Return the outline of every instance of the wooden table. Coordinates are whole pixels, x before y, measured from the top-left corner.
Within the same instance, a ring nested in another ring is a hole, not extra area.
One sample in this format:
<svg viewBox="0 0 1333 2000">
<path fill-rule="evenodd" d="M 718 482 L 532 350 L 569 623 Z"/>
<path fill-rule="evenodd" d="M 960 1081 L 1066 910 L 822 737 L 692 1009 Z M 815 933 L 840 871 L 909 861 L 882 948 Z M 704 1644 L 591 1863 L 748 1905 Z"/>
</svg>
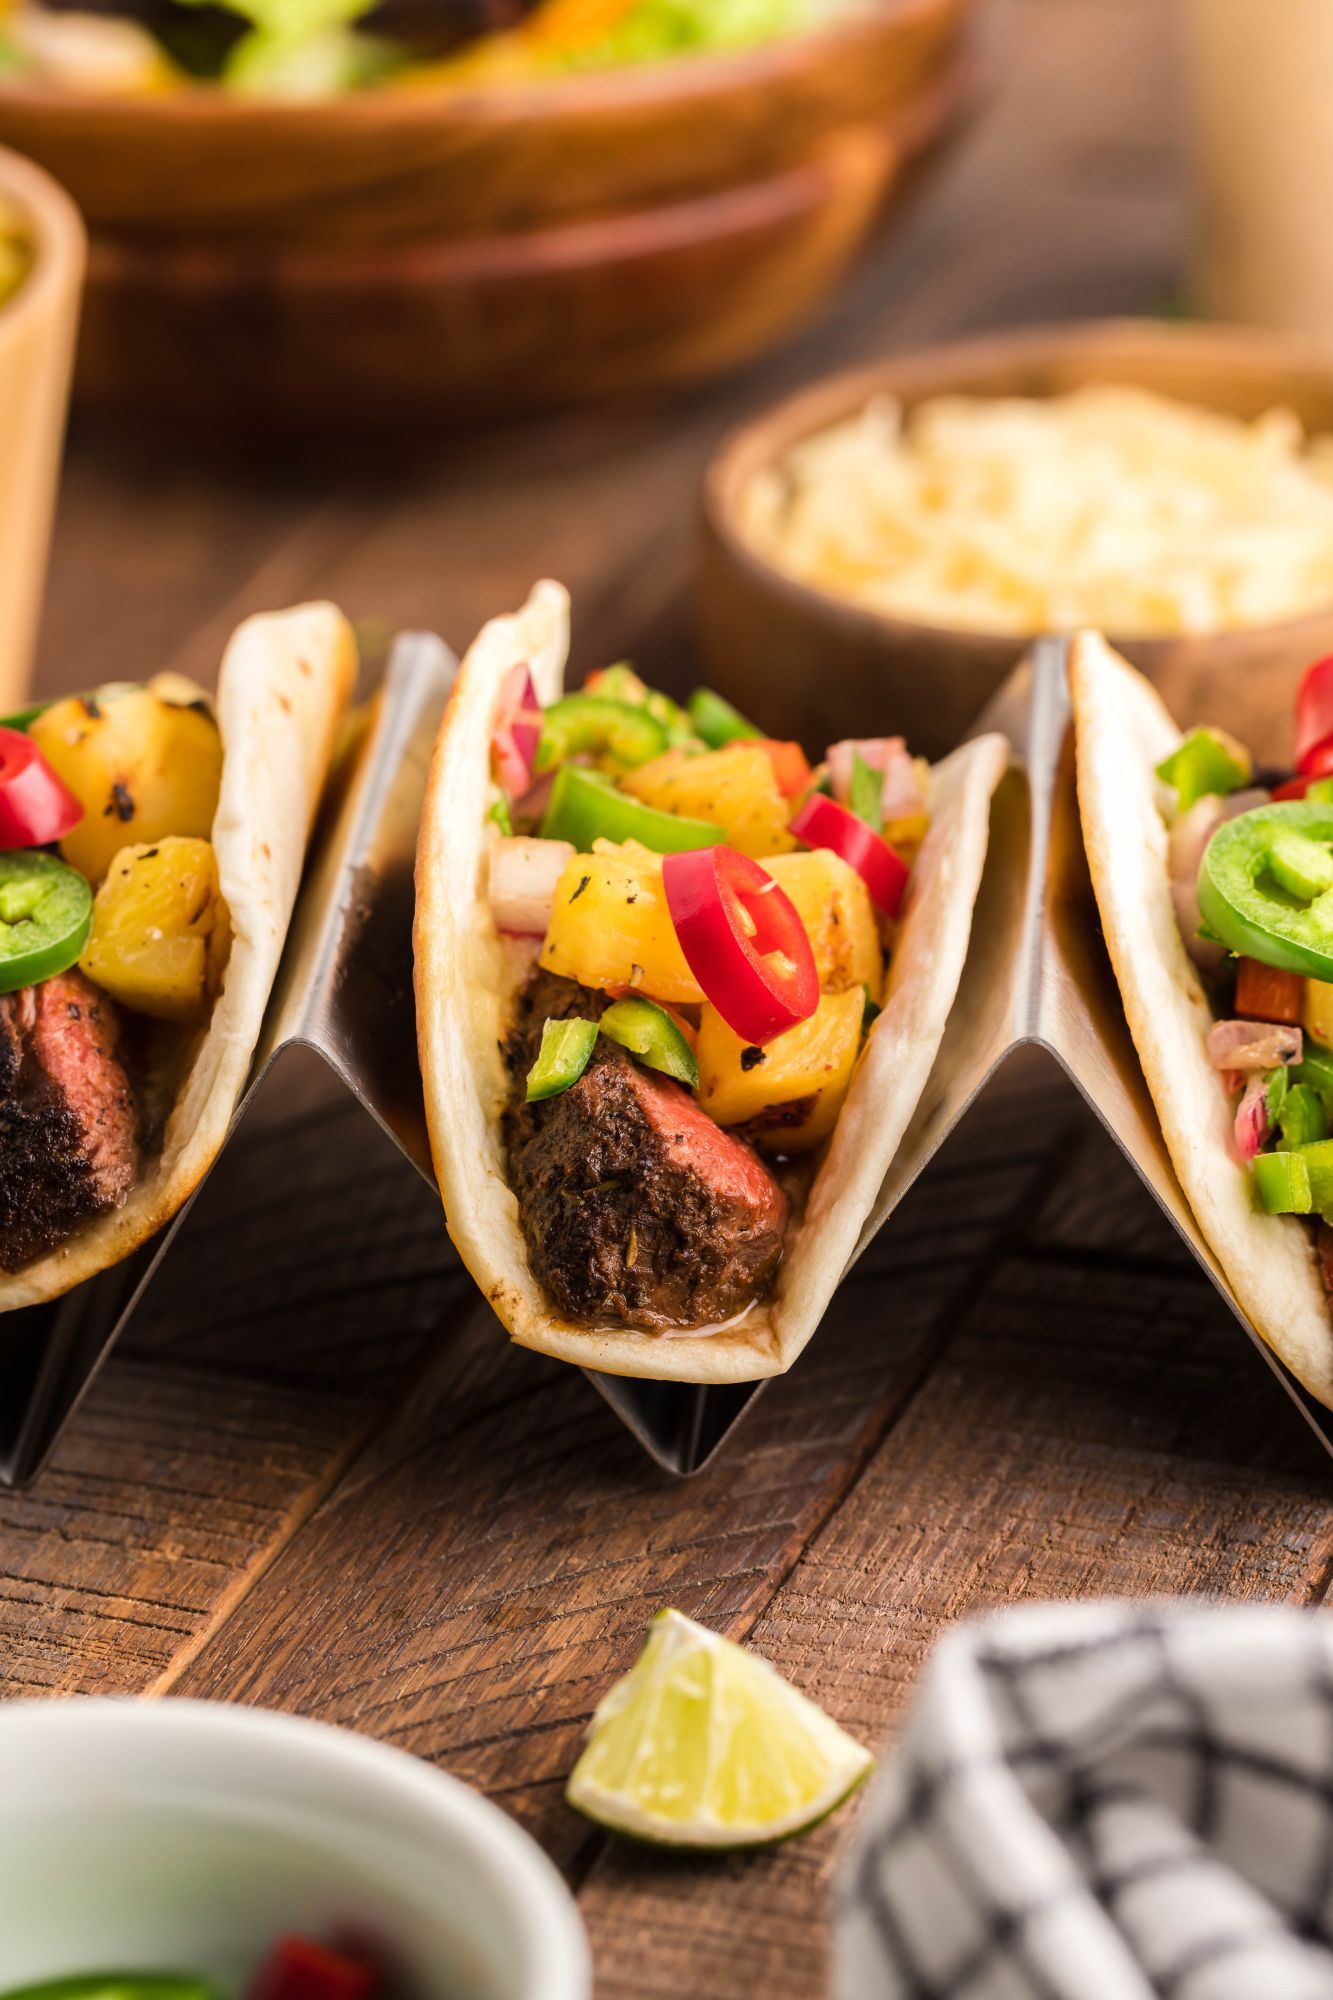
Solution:
<svg viewBox="0 0 1333 2000">
<path fill-rule="evenodd" d="M 823 1986 L 825 1889 L 854 1814 L 765 1858 L 693 1866 L 611 1847 L 564 1807 L 560 1792 L 593 1702 L 636 1653 L 649 1613 L 667 1601 L 757 1646 L 865 1740 L 889 1739 L 930 1643 L 956 1616 L 1022 1598 L 1161 1591 L 1319 1603 L 1333 1563 L 1330 1468 L 1223 1309 L 1104 1139 L 1060 1092 L 1018 1081 L 910 1196 L 791 1377 L 769 1389 L 713 1468 L 685 1485 L 657 1473 L 578 1374 L 510 1349 L 471 1307 L 432 1198 L 347 1102 L 314 1090 L 292 1118 L 246 1135 L 208 1187 L 145 1309 L 30 1493 L 0 1495 L 0 1668 L 10 1693 L 142 1690 L 266 1703 L 350 1725 L 435 1760 L 496 1798 L 536 1834 L 577 1886 L 606 2000 L 815 1996 Z M 1171 65 L 1162 0 L 1019 0 L 1010 23 L 1007 78 L 980 131 L 829 320 L 765 369 L 672 409 L 547 422 L 495 440 L 441 441 L 406 473 L 354 463 L 217 472 L 177 446 L 78 436 L 60 514 L 41 675 L 49 687 L 173 666 L 210 676 L 225 634 L 242 612 L 327 592 L 376 633 L 424 623 L 459 641 L 547 570 L 574 588 L 580 667 L 630 652 L 671 682 L 689 676 L 683 606 L 693 486 L 726 423 L 799 380 L 895 346 L 1010 320 L 1153 307 L 1173 285 L 1180 221 Z"/>
</svg>

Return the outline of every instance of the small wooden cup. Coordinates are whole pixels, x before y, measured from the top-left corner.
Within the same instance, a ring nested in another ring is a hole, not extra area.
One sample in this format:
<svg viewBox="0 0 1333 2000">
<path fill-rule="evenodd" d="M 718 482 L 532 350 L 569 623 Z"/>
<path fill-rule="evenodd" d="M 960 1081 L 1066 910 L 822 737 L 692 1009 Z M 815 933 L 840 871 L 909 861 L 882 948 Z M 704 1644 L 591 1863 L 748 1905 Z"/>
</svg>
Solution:
<svg viewBox="0 0 1333 2000">
<path fill-rule="evenodd" d="M 74 204 L 45 173 L 14 154 L 0 148 L 0 192 L 15 203 L 33 232 L 34 264 L 16 294 L 0 308 L 0 714 L 19 705 L 29 683 L 61 451 L 85 257 L 84 231 Z"/>
<path fill-rule="evenodd" d="M 853 415 L 875 396 L 892 396 L 908 407 L 939 394 L 1045 397 L 1095 383 L 1125 384 L 1251 420 L 1274 407 L 1291 408 L 1310 432 L 1333 432 L 1333 357 L 1273 335 L 1217 327 L 1116 321 L 1016 332 L 908 355 L 813 386 L 747 424 L 725 440 L 706 474 L 703 490 L 696 601 L 703 646 L 716 684 L 743 709 L 749 707 L 812 744 L 892 729 L 932 757 L 956 743 L 1027 647 L 1027 637 L 916 624 L 862 608 L 787 575 L 751 544 L 739 525 L 740 499 L 756 472 L 780 459 L 796 443 Z M 1290 757 L 1293 689 L 1300 669 L 1333 648 L 1332 603 L 1326 612 L 1286 623 L 1216 634 L 1157 637 L 1111 634 L 1114 643 L 1155 682 L 1181 723 L 1221 722 L 1275 764 Z"/>
</svg>

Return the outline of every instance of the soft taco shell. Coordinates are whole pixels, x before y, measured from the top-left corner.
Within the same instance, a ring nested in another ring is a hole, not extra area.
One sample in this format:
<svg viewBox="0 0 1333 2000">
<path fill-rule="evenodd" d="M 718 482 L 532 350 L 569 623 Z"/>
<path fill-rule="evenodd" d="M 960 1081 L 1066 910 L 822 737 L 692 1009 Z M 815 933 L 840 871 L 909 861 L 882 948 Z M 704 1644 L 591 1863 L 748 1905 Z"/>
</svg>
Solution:
<svg viewBox="0 0 1333 2000">
<path fill-rule="evenodd" d="M 1205 1044 L 1214 1013 L 1177 926 L 1169 879 L 1168 832 L 1156 804 L 1155 768 L 1183 739 L 1155 689 L 1096 634 L 1084 633 L 1073 642 L 1071 664 L 1079 802 L 1090 869 L 1102 925 L 1129 1026 L 1178 1180 L 1197 1222 L 1247 1319 L 1312 1394 L 1333 1407 L 1333 1328 L 1307 1229 L 1295 1218 L 1266 1215 L 1254 1205 L 1250 1176 L 1231 1152 L 1232 1116 Z"/>
<path fill-rule="evenodd" d="M 241 625 L 227 646 L 219 676 L 216 711 L 224 751 L 219 801 L 211 833 L 233 936 L 223 986 L 200 1038 L 177 1045 L 176 1074 L 160 1080 L 171 1105 L 158 1150 L 141 1165 L 140 1176 L 124 1205 L 84 1225 L 60 1248 L 18 1273 L 0 1277 L 0 1312 L 49 1300 L 129 1255 L 175 1215 L 200 1183 L 221 1148 L 250 1067 L 301 876 L 310 828 L 329 767 L 337 725 L 356 678 L 357 650 L 351 627 L 335 606 L 316 602 L 281 613 L 255 616 Z"/>
<path fill-rule="evenodd" d="M 478 637 L 459 672 L 434 753 L 418 842 L 415 941 L 419 1042 L 432 1151 L 453 1241 L 488 1300 L 517 1343 L 606 1373 L 699 1383 L 747 1381 L 781 1373 L 791 1365 L 814 1331 L 857 1247 L 859 1235 L 934 1062 L 962 969 L 988 841 L 990 799 L 1009 758 L 1005 739 L 987 735 L 956 752 L 935 770 L 931 828 L 918 860 L 884 1002 L 799 1220 L 790 1226 L 775 1296 L 725 1331 L 705 1336 L 584 1327 L 560 1317 L 530 1273 L 515 1198 L 507 1183 L 500 1121 L 508 1088 L 499 1047 L 509 1024 L 516 976 L 492 923 L 486 896 L 486 857 L 497 832 L 486 816 L 492 792 L 489 748 L 499 690 L 514 664 L 526 661 L 544 704 L 560 693 L 567 650 L 569 603 L 563 587 L 545 581 L 517 615 L 493 620 Z"/>
</svg>

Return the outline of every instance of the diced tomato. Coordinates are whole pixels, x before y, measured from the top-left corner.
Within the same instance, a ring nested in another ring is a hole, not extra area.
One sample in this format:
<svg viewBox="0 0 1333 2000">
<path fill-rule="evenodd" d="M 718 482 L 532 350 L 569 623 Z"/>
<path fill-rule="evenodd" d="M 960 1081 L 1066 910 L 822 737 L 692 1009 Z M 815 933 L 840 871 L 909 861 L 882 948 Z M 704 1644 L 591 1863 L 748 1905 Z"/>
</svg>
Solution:
<svg viewBox="0 0 1333 2000">
<path fill-rule="evenodd" d="M 784 797 L 792 797 L 809 788 L 812 777 L 811 767 L 799 742 L 762 738 L 757 741 L 770 759 L 779 790 Z"/>
<path fill-rule="evenodd" d="M 353 1958 L 301 1937 L 289 1936 L 279 1940 L 250 1989 L 247 2000 L 375 2000 L 381 1989 L 380 1974 L 365 1961 Z"/>
<path fill-rule="evenodd" d="M 1242 957 L 1238 962 L 1234 1013 L 1244 1019 L 1297 1025 L 1301 1022 L 1305 982 L 1300 975 L 1270 967 L 1250 958 Z"/>
</svg>

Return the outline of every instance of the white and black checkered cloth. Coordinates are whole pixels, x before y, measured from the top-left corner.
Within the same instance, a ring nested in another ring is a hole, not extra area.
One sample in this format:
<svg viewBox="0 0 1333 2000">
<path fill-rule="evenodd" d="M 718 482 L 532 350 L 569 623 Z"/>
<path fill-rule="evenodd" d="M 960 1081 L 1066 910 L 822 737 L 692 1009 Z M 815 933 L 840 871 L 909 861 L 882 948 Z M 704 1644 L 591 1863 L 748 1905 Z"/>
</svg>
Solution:
<svg viewBox="0 0 1333 2000">
<path fill-rule="evenodd" d="M 1294 2000 L 1333 2000 L 1333 1619 L 1322 1613 L 1160 1604 L 1032 1607 L 959 1628 L 938 1647 L 925 1674 L 903 1739 L 876 1783 L 842 1883 L 835 1949 L 836 2000 Z"/>
</svg>

